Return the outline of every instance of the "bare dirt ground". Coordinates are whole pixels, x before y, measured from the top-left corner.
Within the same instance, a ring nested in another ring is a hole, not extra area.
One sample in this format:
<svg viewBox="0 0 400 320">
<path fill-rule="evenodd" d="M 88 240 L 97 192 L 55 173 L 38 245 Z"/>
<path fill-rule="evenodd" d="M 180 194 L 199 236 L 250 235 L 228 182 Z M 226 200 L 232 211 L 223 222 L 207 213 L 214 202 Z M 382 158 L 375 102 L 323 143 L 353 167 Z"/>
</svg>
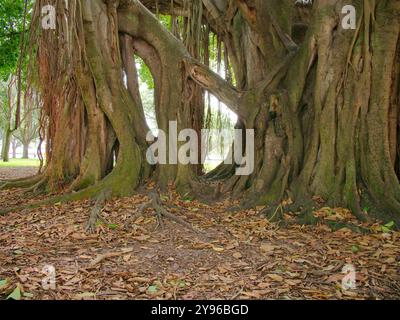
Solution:
<svg viewBox="0 0 400 320">
<path fill-rule="evenodd" d="M 17 179 L 32 176 L 36 174 L 38 170 L 37 167 L 20 167 L 16 168 L 12 167 L 0 167 L 0 180 L 11 179 Z"/>
<path fill-rule="evenodd" d="M 380 224 L 363 224 L 371 233 L 362 235 L 346 228 L 334 232 L 325 224 L 321 223 L 316 226 L 305 226 L 293 225 L 283 228 L 269 222 L 258 214 L 257 209 L 234 213 L 228 211 L 229 203 L 220 203 L 210 206 L 193 201 L 179 199 L 175 193 L 161 197 L 165 207 L 171 213 L 191 224 L 195 230 L 190 230 L 168 219 L 163 219 L 163 226 L 157 228 L 157 219 L 151 208 L 137 216 L 138 208 L 148 199 L 144 193 L 130 198 L 109 201 L 101 214 L 107 222 L 99 222 L 95 234 L 86 233 L 85 228 L 93 203 L 88 201 L 44 207 L 39 209 L 19 211 L 0 217 L 0 297 L 5 298 L 18 288 L 23 299 L 339 299 L 400 299 L 399 233 L 391 231 L 384 233 Z M 29 198 L 20 190 L 0 191 L 1 208 L 38 200 Z M 324 221 L 355 221 L 347 210 L 325 208 L 316 213 Z M 347 264 L 354 265 L 356 272 L 356 288 L 349 290 L 342 289 L 343 267 Z M 54 266 L 56 274 L 56 289 L 44 290 L 41 283 L 46 276 L 44 266 Z"/>
</svg>

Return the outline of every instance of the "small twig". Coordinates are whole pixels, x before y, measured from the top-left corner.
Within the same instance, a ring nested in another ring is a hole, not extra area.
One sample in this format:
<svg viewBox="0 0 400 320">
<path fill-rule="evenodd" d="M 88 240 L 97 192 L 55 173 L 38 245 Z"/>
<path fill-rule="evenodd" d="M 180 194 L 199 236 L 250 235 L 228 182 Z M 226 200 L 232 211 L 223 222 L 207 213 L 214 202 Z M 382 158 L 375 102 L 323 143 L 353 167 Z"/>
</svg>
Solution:
<svg viewBox="0 0 400 320">
<path fill-rule="evenodd" d="M 234 300 L 238 298 L 243 292 L 244 291 L 244 287 L 241 287 L 241 288 L 236 294 L 232 296 L 229 300 Z"/>
</svg>

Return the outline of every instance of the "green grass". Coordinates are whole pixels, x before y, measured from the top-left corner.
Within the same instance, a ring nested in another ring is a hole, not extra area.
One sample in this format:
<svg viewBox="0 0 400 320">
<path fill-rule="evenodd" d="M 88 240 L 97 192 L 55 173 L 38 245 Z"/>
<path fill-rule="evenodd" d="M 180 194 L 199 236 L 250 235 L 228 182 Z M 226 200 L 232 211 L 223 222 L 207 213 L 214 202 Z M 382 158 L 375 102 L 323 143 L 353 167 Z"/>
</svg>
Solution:
<svg viewBox="0 0 400 320">
<path fill-rule="evenodd" d="M 10 159 L 10 161 L 8 162 L 2 162 L 4 161 L 0 160 L 0 168 L 15 167 L 37 167 L 40 165 L 40 161 L 36 159 Z"/>
</svg>

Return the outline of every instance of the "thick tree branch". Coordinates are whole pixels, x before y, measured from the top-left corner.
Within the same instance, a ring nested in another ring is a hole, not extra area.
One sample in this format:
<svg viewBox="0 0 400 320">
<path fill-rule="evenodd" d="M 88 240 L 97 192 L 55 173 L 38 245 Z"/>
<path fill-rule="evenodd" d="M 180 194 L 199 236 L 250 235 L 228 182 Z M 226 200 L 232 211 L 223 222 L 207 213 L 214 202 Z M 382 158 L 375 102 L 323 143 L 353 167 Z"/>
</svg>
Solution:
<svg viewBox="0 0 400 320">
<path fill-rule="evenodd" d="M 286 50 L 291 51 L 297 48 L 297 46 L 290 36 L 291 24 L 286 23 L 290 20 L 293 11 L 295 7 L 293 3 L 289 0 L 283 1 L 247 0 L 236 0 L 237 5 L 242 15 L 253 30 L 254 30 L 265 39 L 272 38 L 278 37 Z M 276 17 L 281 15 L 284 10 L 286 19 L 283 21 L 279 21 Z M 280 49 L 277 46 L 275 50 Z"/>
<path fill-rule="evenodd" d="M 213 0 L 202 0 L 203 3 L 206 8 L 210 13 L 213 19 L 220 19 L 222 14 L 221 13 L 217 6 Z"/>
<path fill-rule="evenodd" d="M 240 101 L 241 93 L 234 87 L 232 85 L 210 69 L 210 68 L 205 65 L 198 62 L 192 59 L 186 59 L 185 62 L 186 69 L 191 78 L 197 83 L 205 89 L 210 92 L 214 95 L 221 101 L 225 103 L 230 109 L 236 113 L 239 117 L 244 118 L 245 116 L 244 110 L 240 109 Z"/>
<path fill-rule="evenodd" d="M 146 41 L 157 50 L 159 54 L 167 51 L 180 59 L 185 64 L 186 70 L 191 78 L 205 89 L 209 91 L 216 96 L 241 118 L 245 116 L 244 110 L 241 109 L 239 104 L 240 94 L 230 83 L 222 78 L 208 67 L 198 62 L 191 57 L 184 45 L 165 28 L 161 25 L 147 8 L 140 2 L 136 0 L 131 0 L 129 5 L 123 7 L 118 11 L 119 19 L 119 31 L 128 34 L 136 39 L 140 39 Z M 155 33 L 159 36 L 154 37 Z"/>
</svg>

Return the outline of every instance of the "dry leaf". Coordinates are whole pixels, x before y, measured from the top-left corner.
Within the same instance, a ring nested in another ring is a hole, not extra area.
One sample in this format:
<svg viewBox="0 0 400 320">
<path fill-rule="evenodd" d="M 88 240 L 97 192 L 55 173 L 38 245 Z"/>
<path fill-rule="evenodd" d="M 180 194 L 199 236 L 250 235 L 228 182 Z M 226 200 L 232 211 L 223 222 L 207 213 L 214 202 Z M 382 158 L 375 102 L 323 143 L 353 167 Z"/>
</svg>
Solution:
<svg viewBox="0 0 400 320">
<path fill-rule="evenodd" d="M 241 259 L 243 257 L 241 253 L 239 252 L 235 252 L 233 255 L 233 257 L 237 259 Z"/>
<path fill-rule="evenodd" d="M 275 274 L 268 274 L 267 276 L 271 279 L 275 281 L 282 282 L 284 280 L 282 276 Z"/>
</svg>

